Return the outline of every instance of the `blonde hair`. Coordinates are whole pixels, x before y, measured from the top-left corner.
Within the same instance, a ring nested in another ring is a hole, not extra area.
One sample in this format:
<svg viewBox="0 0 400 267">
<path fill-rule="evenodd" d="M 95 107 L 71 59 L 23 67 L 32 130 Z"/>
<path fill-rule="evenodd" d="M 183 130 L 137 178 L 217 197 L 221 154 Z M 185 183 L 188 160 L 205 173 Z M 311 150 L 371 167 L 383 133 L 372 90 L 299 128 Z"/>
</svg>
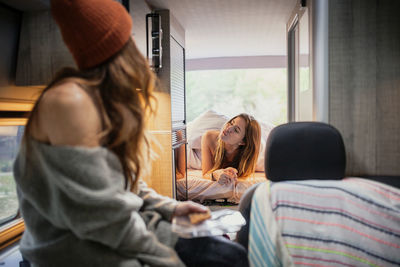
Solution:
<svg viewBox="0 0 400 267">
<path fill-rule="evenodd" d="M 246 123 L 246 127 L 244 139 L 243 138 L 244 145 L 239 146 L 238 151 L 232 163 L 227 166 L 226 161 L 225 149 L 225 145 L 221 138 L 218 138 L 218 142 L 214 158 L 214 164 L 212 168 L 209 172 L 210 173 L 218 169 L 229 167 L 235 167 L 238 171 L 238 177 L 247 177 L 255 172 L 256 165 L 260 148 L 261 140 L 261 129 L 259 123 L 251 116 L 247 114 L 243 113 L 234 117 L 227 122 L 228 123 L 232 122 L 235 118 L 240 117 L 244 119 Z"/>
<path fill-rule="evenodd" d="M 145 129 L 145 118 L 154 113 L 155 98 L 152 93 L 156 83 L 156 77 L 148 66 L 147 62 L 141 54 L 133 41 L 130 38 L 126 45 L 114 56 L 102 64 L 86 70 L 79 70 L 71 68 L 65 68 L 61 70 L 44 90 L 33 108 L 26 128 L 24 137 L 25 141 L 29 134 L 33 118 L 36 114 L 38 105 L 44 93 L 59 84 L 66 82 L 75 82 L 86 90 L 99 93 L 99 99 L 94 98 L 100 107 L 103 126 L 101 134 L 100 144 L 114 152 L 120 160 L 125 178 L 125 187 L 130 186 L 130 190 L 136 190 L 139 177 L 148 171 L 151 153 L 149 136 Z M 125 120 L 121 106 L 127 109 L 133 117 L 129 122 Z M 123 133 L 126 128 L 130 129 L 127 135 Z"/>
</svg>

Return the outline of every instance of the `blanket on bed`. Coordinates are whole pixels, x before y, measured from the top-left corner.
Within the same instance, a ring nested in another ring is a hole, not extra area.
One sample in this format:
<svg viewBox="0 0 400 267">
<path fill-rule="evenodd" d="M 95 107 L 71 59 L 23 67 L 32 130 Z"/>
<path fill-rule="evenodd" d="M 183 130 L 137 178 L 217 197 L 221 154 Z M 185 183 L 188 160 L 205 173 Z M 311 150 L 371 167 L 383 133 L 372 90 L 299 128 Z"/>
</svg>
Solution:
<svg viewBox="0 0 400 267">
<path fill-rule="evenodd" d="M 177 185 L 177 193 L 178 199 L 186 199 L 186 192 L 188 199 L 201 202 L 208 200 L 225 199 L 229 202 L 238 204 L 241 198 L 244 193 L 251 185 L 262 182 L 265 182 L 266 178 L 264 173 L 255 173 L 250 177 L 246 179 L 240 179 L 235 183 L 231 183 L 224 185 L 222 185 L 217 182 L 206 179 L 203 178 L 201 170 L 188 170 L 187 179 L 187 184 L 185 179 L 178 180 L 176 183 Z"/>
<path fill-rule="evenodd" d="M 348 178 L 341 181 L 326 181 L 314 180 L 271 183 L 270 190 L 268 184 L 258 187 L 254 195 L 252 205 L 250 224 L 249 249 L 249 258 L 253 266 L 263 266 L 258 263 L 262 260 L 271 260 L 274 266 L 280 266 L 284 259 L 278 252 L 287 250 L 294 265 L 321 266 L 400 266 L 400 190 L 377 182 L 359 178 Z M 260 237 L 271 242 L 260 242 Z M 268 222 L 265 226 L 259 222 Z"/>
</svg>

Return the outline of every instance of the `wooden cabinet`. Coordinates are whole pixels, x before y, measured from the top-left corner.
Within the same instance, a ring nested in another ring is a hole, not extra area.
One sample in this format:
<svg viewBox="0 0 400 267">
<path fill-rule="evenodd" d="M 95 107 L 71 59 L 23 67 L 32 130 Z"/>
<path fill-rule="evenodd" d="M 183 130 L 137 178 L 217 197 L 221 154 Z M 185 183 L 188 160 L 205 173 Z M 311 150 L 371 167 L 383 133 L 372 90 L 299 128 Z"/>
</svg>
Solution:
<svg viewBox="0 0 400 267">
<path fill-rule="evenodd" d="M 163 55 L 162 56 L 162 68 L 158 70 L 157 74 L 160 81 L 160 86 L 156 93 L 156 97 L 158 102 L 158 110 L 154 120 L 150 124 L 150 129 L 153 135 L 159 143 L 160 147 L 154 146 L 154 150 L 160 155 L 153 164 L 153 171 L 150 177 L 145 178 L 146 182 L 160 194 L 172 197 L 176 197 L 176 190 L 175 181 L 177 176 L 182 179 L 186 177 L 186 124 L 185 101 L 185 67 L 184 30 L 177 20 L 172 16 L 168 10 L 154 11 L 161 15 L 161 25 L 163 33 L 162 44 Z"/>
</svg>

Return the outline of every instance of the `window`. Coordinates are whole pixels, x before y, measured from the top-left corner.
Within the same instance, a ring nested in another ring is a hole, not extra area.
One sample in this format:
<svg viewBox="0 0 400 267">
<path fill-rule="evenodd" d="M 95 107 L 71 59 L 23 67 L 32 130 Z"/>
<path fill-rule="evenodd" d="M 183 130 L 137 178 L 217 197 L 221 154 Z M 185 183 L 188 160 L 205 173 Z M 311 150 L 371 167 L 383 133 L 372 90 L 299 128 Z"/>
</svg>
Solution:
<svg viewBox="0 0 400 267">
<path fill-rule="evenodd" d="M 0 126 L 0 225 L 15 218 L 18 212 L 18 202 L 16 192 L 16 187 L 15 182 L 13 176 L 13 164 L 19 148 L 25 126 Z"/>
<path fill-rule="evenodd" d="M 289 121 L 310 121 L 314 120 L 314 113 L 313 106 L 314 94 L 312 86 L 311 88 L 310 65 L 310 47 L 309 20 L 310 20 L 308 8 L 300 5 L 300 2 L 295 8 L 287 24 L 288 58 L 288 74 L 289 85 L 288 89 L 289 99 Z"/>
<path fill-rule="evenodd" d="M 200 70 L 186 72 L 187 108 L 187 121 L 190 122 L 202 113 L 210 109 L 214 110 L 229 117 L 232 117 L 243 112 L 253 115 L 257 120 L 271 123 L 277 125 L 287 122 L 287 75 L 286 68 L 265 68 L 262 69 Z"/>
<path fill-rule="evenodd" d="M 298 113 L 296 119 L 298 121 L 313 121 L 313 93 L 310 87 L 310 74 L 309 67 L 310 69 L 309 59 L 310 55 L 309 42 L 309 27 L 308 23 L 309 19 L 308 13 L 308 9 L 305 10 L 299 21 L 299 53 L 299 83 L 298 94 L 296 104 L 298 107 Z"/>
</svg>

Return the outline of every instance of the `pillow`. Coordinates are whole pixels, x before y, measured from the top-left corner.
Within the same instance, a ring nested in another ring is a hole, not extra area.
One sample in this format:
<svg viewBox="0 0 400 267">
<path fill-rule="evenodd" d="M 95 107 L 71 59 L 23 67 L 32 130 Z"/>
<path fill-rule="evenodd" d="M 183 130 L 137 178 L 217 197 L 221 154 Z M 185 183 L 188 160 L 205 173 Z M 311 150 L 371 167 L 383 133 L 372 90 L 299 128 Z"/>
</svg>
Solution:
<svg viewBox="0 0 400 267">
<path fill-rule="evenodd" d="M 261 145 L 259 154 L 258 159 L 256 165 L 256 171 L 263 172 L 264 172 L 264 164 L 266 143 L 270 132 L 275 127 L 273 124 L 265 122 L 262 122 L 258 121 L 261 127 Z"/>
<path fill-rule="evenodd" d="M 188 149 L 201 149 L 201 138 L 204 133 L 209 130 L 220 130 L 225 122 L 229 120 L 229 117 L 218 113 L 212 110 L 208 110 L 191 122 L 188 123 L 187 127 L 188 145 Z M 256 171 L 264 172 L 264 163 L 266 142 L 270 132 L 275 126 L 269 123 L 256 120 L 260 123 L 261 129 L 261 146 L 260 151 L 256 165 Z M 195 166 L 189 165 L 193 168 Z"/>
<path fill-rule="evenodd" d="M 224 123 L 230 119 L 227 116 L 220 114 L 212 110 L 208 110 L 200 115 L 194 120 L 188 123 L 187 128 L 188 144 L 189 148 L 194 149 L 201 149 L 201 138 L 204 133 L 209 130 L 220 130 Z"/>
</svg>

